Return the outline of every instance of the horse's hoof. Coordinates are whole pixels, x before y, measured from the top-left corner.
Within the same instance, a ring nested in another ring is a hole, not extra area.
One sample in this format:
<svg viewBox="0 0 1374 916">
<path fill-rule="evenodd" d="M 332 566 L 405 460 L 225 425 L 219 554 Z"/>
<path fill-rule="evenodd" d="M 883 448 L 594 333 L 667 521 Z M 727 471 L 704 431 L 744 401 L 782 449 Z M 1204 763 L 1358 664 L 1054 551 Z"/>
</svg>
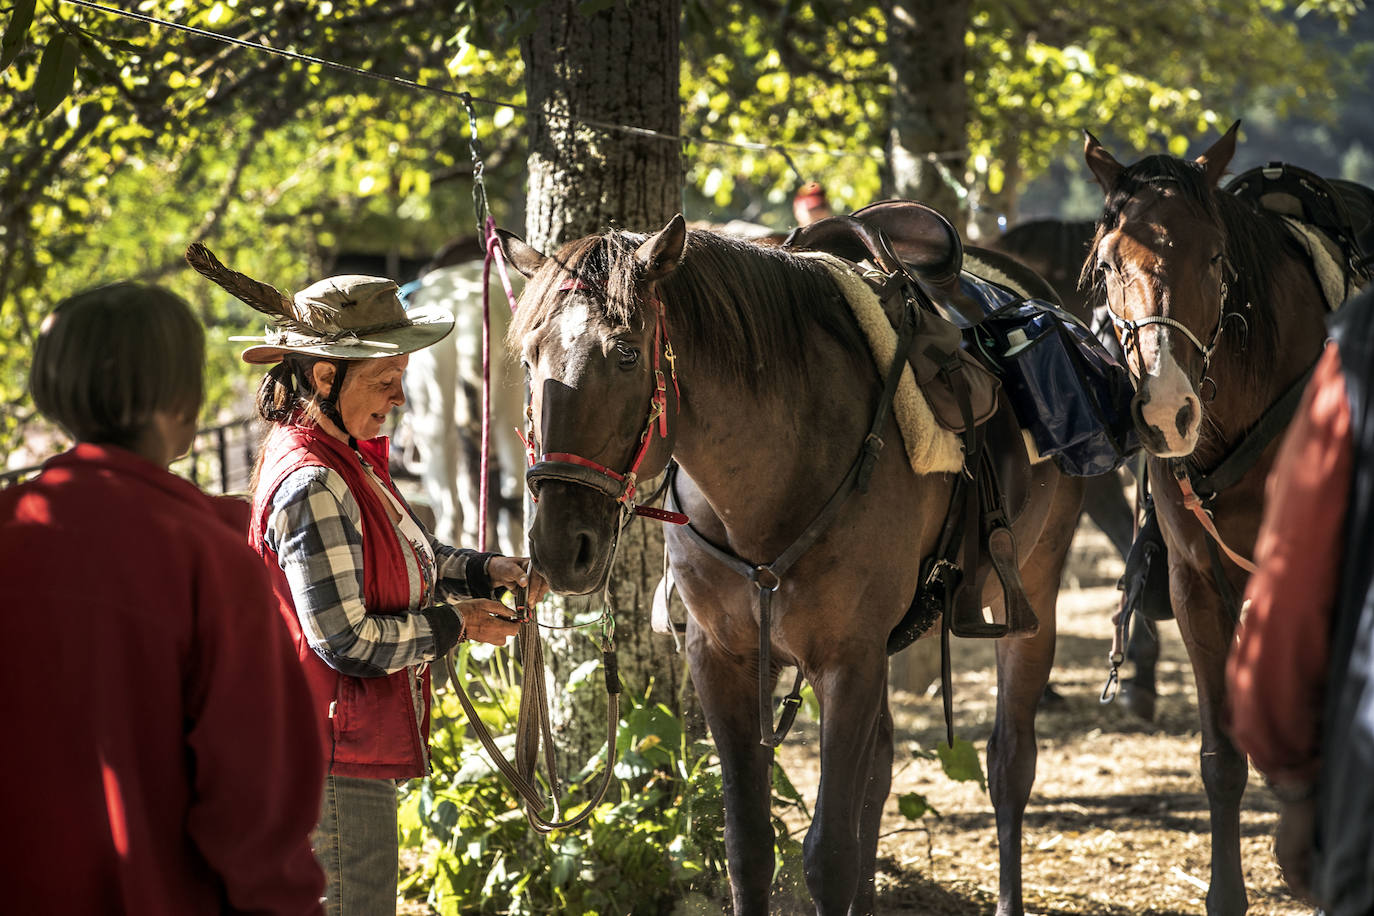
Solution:
<svg viewBox="0 0 1374 916">
<path fill-rule="evenodd" d="M 1121 681 L 1120 698 L 1132 714 L 1145 721 L 1150 722 L 1155 721 L 1157 695 L 1154 689 L 1138 683 L 1132 678 L 1128 678 Z"/>
</svg>

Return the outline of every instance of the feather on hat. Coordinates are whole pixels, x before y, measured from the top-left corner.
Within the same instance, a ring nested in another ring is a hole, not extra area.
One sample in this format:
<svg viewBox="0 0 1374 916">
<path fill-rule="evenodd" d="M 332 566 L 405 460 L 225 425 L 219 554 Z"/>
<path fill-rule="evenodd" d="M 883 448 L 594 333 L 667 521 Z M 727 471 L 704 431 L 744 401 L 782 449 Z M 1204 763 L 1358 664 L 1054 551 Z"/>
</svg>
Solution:
<svg viewBox="0 0 1374 916">
<path fill-rule="evenodd" d="M 272 320 L 265 337 L 231 337 L 228 339 L 259 342 L 243 351 L 242 358 L 252 364 L 278 363 L 288 351 L 305 352 L 336 359 L 367 359 L 405 354 L 435 344 L 451 331 L 455 321 L 450 312 L 436 306 L 406 310 L 401 302 L 396 282 L 389 279 L 357 275 L 334 276 L 320 281 L 289 297 L 277 289 L 224 266 L 205 246 L 196 242 L 186 249 L 186 260 L 195 270 Z"/>
</svg>

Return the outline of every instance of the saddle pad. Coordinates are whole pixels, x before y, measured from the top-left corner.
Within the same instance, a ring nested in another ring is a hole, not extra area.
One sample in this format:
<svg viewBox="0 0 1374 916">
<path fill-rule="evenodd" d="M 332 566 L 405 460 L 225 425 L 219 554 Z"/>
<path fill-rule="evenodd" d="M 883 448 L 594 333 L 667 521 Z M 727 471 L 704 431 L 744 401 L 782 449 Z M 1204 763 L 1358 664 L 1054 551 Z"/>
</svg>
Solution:
<svg viewBox="0 0 1374 916">
<path fill-rule="evenodd" d="M 903 367 L 893 404 L 893 414 L 897 421 L 912 470 L 916 473 L 955 472 L 963 467 L 963 448 L 958 436 L 939 425 L 924 397 L 920 394 L 910 364 Z M 896 332 L 890 323 L 876 294 L 845 262 L 833 256 L 819 252 L 797 251 L 796 255 L 813 259 L 826 267 L 845 296 L 868 342 L 881 378 L 889 371 L 896 350 Z"/>
<path fill-rule="evenodd" d="M 1322 289 L 1328 311 L 1333 311 L 1362 288 L 1358 277 L 1346 271 L 1340 261 L 1340 249 L 1328 235 L 1316 227 L 1287 216 L 1281 216 L 1290 234 L 1294 236 L 1307 252 Z"/>
</svg>

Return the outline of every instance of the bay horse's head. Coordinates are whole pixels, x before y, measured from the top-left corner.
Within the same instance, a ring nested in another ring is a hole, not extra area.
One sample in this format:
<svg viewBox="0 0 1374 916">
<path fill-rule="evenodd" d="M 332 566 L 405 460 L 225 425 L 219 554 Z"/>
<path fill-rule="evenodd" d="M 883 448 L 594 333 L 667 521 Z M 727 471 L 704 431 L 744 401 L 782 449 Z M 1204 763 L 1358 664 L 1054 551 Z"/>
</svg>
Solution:
<svg viewBox="0 0 1374 916">
<path fill-rule="evenodd" d="M 672 350 L 663 306 L 655 291 L 656 282 L 674 270 L 682 256 L 687 230 L 681 215 L 648 239 L 617 231 L 570 242 L 549 258 L 508 233 L 500 233 L 506 258 L 529 279 L 508 335 L 509 350 L 520 354 L 529 385 L 528 426 L 530 461 L 527 483 L 538 505 L 529 535 L 532 561 L 556 593 L 585 595 L 599 588 L 608 576 L 619 531 L 633 510 L 639 481 L 662 472 L 670 455 L 672 430 L 679 404 Z"/>
<path fill-rule="evenodd" d="M 1238 121 L 1210 148 L 1193 162 L 1168 155 L 1151 155 L 1130 166 L 1123 166 L 1089 133 L 1086 137 L 1084 158 L 1106 195 L 1104 212 L 1084 266 L 1082 282 L 1089 283 L 1109 307 L 1137 390 L 1131 406 L 1143 447 L 1159 457 L 1186 457 L 1196 448 L 1203 420 L 1203 401 L 1215 396 L 1215 381 L 1207 376 L 1213 350 L 1223 329 L 1228 287 L 1235 278 L 1228 253 L 1228 235 L 1218 202 L 1218 182 L 1235 151 Z"/>
</svg>

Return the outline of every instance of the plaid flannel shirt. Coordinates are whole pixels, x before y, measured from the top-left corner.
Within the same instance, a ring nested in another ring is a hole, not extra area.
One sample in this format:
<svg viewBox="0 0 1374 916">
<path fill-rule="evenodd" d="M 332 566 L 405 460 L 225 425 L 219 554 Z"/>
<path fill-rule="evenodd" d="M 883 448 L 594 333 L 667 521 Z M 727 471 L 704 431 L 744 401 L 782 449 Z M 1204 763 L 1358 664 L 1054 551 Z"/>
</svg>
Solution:
<svg viewBox="0 0 1374 916">
<path fill-rule="evenodd" d="M 433 660 L 457 637 L 457 613 L 449 609 L 439 609 L 453 614 L 453 621 L 437 628 L 433 602 L 491 596 L 486 564 L 492 554 L 441 544 L 420 524 L 435 554 L 436 570 L 422 570 L 400 532 L 393 526 L 392 535 L 402 540 L 410 587 L 410 604 L 404 612 L 368 615 L 363 600 L 363 556 L 360 508 L 340 474 L 324 466 L 308 466 L 286 477 L 275 493 L 265 537 L 285 573 L 304 634 L 313 650 L 335 669 L 350 676 L 380 676 Z"/>
</svg>

